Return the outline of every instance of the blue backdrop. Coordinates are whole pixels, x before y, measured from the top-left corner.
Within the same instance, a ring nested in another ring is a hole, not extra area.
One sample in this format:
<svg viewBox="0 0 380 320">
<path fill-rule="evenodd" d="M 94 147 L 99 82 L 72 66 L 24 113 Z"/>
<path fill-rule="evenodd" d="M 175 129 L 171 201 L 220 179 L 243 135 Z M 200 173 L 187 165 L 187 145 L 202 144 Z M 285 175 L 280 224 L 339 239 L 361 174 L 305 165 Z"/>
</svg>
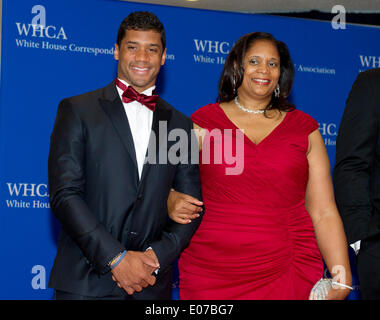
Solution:
<svg viewBox="0 0 380 320">
<path fill-rule="evenodd" d="M 3 276 L 0 288 L 0 299 L 52 299 L 53 291 L 46 286 L 56 250 L 56 242 L 60 226 L 49 210 L 47 183 L 47 160 L 50 136 L 59 101 L 63 98 L 102 87 L 115 78 L 117 65 L 113 57 L 113 51 L 117 30 L 122 19 L 132 11 L 145 10 L 154 12 L 164 23 L 167 35 L 167 59 L 159 77 L 158 90 L 162 97 L 187 115 L 206 104 L 215 101 L 217 94 L 217 83 L 225 59 L 234 42 L 243 34 L 255 31 L 266 31 L 288 44 L 295 64 L 296 74 L 291 100 L 300 109 L 310 114 L 319 122 L 332 165 L 334 164 L 336 134 L 349 90 L 359 71 L 380 66 L 380 42 L 373 39 L 380 39 L 380 29 L 375 27 L 347 25 L 345 29 L 334 30 L 330 23 L 290 18 L 199 10 L 107 0 L 56 1 L 52 0 L 2 0 L 2 29 L 0 107 L 0 247 L 1 257 L 0 272 Z M 350 299 L 359 298 L 356 291 L 350 294 Z M 36 28 L 32 25 L 37 24 L 45 27 Z M 177 297 L 175 289 L 172 296 Z"/>
</svg>

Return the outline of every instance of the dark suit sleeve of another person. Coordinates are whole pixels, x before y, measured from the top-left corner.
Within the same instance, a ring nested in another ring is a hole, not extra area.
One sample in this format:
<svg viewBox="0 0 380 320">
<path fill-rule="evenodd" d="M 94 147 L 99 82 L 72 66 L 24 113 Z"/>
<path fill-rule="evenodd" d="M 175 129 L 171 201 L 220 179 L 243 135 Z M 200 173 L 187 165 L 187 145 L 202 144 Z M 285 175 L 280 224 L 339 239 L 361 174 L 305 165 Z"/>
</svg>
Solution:
<svg viewBox="0 0 380 320">
<path fill-rule="evenodd" d="M 79 116 L 75 113 L 75 109 L 67 98 L 61 102 L 59 106 L 51 138 L 48 166 L 50 202 L 52 211 L 62 225 L 63 230 L 73 239 L 91 265 L 98 273 L 105 273 L 109 271 L 108 262 L 119 253 L 124 250 L 123 245 L 112 236 L 89 209 L 84 199 L 86 183 L 85 178 L 85 163 L 86 159 L 85 150 L 86 131 Z"/>
<path fill-rule="evenodd" d="M 198 217 L 188 224 L 179 224 L 170 219 L 169 219 L 166 227 L 161 236 L 160 240 L 152 242 L 150 245 L 153 249 L 159 260 L 161 270 L 172 264 L 179 256 L 182 251 L 186 248 L 189 243 L 191 238 L 199 226 L 205 210 Z M 190 137 L 189 139 L 187 157 L 187 163 L 180 163 L 178 166 L 173 186 L 176 191 L 181 192 L 202 200 L 199 169 L 198 162 L 198 157 L 199 151 L 197 143 L 191 148 Z M 197 141 L 192 130 L 193 124 L 189 119 L 187 131 L 188 137 L 192 136 L 193 141 Z M 191 152 L 193 152 L 193 157 L 191 156 Z"/>
<path fill-rule="evenodd" d="M 369 228 L 369 224 L 373 210 L 370 191 L 371 175 L 372 167 L 375 160 L 376 147 L 378 143 L 379 127 L 377 110 L 380 99 L 379 94 L 379 87 L 377 89 L 373 80 L 372 73 L 365 72 L 359 74 L 353 85 L 347 100 L 345 110 L 341 122 L 337 138 L 336 153 L 336 162 L 333 174 L 335 193 L 337 205 L 342 218 L 347 236 L 347 240 L 351 244 L 359 240 L 363 240 L 368 236 Z"/>
</svg>

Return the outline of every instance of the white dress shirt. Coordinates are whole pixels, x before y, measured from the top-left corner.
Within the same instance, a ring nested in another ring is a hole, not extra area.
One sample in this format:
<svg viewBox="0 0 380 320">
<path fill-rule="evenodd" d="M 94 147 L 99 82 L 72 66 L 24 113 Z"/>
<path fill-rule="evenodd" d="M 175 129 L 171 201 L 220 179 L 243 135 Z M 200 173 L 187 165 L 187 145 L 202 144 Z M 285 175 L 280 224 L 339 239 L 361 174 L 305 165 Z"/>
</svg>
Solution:
<svg viewBox="0 0 380 320">
<path fill-rule="evenodd" d="M 153 111 L 136 101 L 128 103 L 123 103 L 133 138 L 138 168 L 139 178 L 141 179 L 142 171 L 145 159 L 150 136 L 153 118 Z M 142 93 L 148 96 L 151 96 L 156 86 L 152 86 L 144 91 Z M 116 86 L 121 100 L 122 98 L 123 90 Z M 123 80 L 119 78 L 122 83 L 128 86 L 130 85 Z"/>
</svg>

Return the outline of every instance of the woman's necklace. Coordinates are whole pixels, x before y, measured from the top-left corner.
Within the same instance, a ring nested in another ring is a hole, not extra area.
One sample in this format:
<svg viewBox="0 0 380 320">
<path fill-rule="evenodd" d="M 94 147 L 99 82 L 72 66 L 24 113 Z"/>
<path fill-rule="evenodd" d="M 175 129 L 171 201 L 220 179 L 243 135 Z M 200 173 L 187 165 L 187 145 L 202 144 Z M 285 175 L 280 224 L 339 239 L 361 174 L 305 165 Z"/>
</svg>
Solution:
<svg viewBox="0 0 380 320">
<path fill-rule="evenodd" d="M 236 105 L 238 106 L 236 107 L 239 107 L 242 111 L 255 114 L 263 114 L 264 112 L 264 110 L 262 109 L 258 110 L 254 110 L 243 107 L 238 101 L 238 96 L 236 96 L 234 100 Z"/>
</svg>

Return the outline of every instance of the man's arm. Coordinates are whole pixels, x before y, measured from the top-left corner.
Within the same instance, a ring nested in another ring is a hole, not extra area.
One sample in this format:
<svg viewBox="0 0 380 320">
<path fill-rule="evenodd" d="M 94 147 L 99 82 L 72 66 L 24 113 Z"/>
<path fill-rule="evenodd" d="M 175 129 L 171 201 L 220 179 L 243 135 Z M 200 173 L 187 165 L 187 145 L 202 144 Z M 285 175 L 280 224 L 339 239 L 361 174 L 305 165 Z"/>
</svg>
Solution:
<svg viewBox="0 0 380 320">
<path fill-rule="evenodd" d="M 93 267 L 100 273 L 104 273 L 109 271 L 108 263 L 116 256 L 126 248 L 114 238 L 98 220 L 89 208 L 84 200 L 85 188 L 85 130 L 81 120 L 74 110 L 69 100 L 63 100 L 59 106 L 56 119 L 51 137 L 48 165 L 49 185 L 50 200 L 52 211 L 62 225 L 63 230 L 72 238 L 82 251 L 84 255 Z"/>
<path fill-rule="evenodd" d="M 149 244 L 152 248 L 157 257 L 160 264 L 160 270 L 164 269 L 175 261 L 179 256 L 182 251 L 186 248 L 189 243 L 191 238 L 199 226 L 201 222 L 204 213 L 204 209 L 198 218 L 194 219 L 190 224 L 179 224 L 170 219 L 169 219 L 166 227 L 162 234 L 160 239 Z M 199 157 L 191 157 L 191 152 L 199 152 L 198 146 L 193 146 L 191 149 L 191 142 L 188 145 L 188 164 L 180 163 L 178 166 L 173 186 L 172 187 L 177 191 L 189 195 L 202 201 L 200 179 L 199 167 L 198 163 L 191 163 L 192 160 Z M 197 141 L 193 131 L 191 130 L 193 126 L 191 121 L 189 121 L 188 133 L 189 141 Z"/>
<path fill-rule="evenodd" d="M 360 73 L 357 78 L 348 97 L 345 109 L 338 133 L 336 151 L 336 162 L 333 174 L 336 202 L 343 221 L 347 236 L 348 243 L 353 244 L 359 240 L 363 239 L 367 236 L 370 218 L 373 210 L 370 197 L 370 179 L 371 171 L 374 159 L 379 130 L 378 118 L 375 107 L 375 97 L 374 88 L 367 73 Z"/>
</svg>

